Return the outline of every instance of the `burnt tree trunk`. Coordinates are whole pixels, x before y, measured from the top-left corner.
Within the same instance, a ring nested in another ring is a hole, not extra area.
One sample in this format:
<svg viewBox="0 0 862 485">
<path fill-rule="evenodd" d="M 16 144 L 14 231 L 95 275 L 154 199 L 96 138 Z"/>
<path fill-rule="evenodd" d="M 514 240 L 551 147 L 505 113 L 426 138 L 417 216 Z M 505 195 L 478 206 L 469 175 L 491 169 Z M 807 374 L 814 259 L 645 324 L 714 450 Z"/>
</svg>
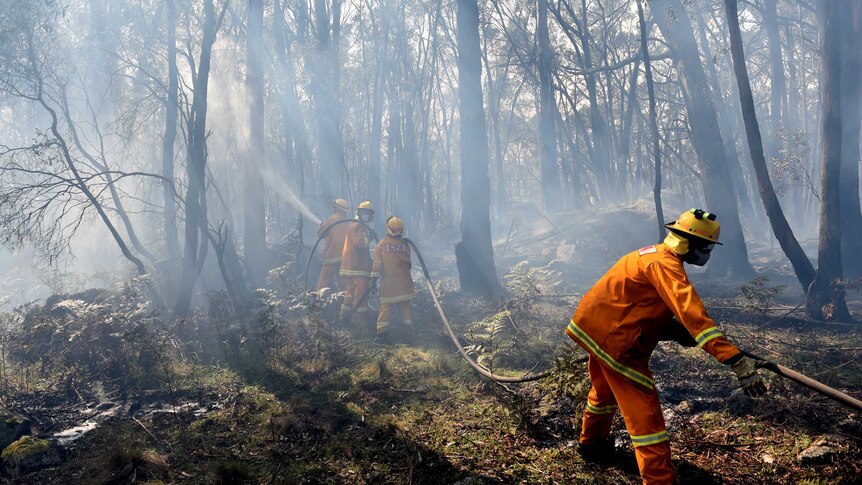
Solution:
<svg viewBox="0 0 862 485">
<path fill-rule="evenodd" d="M 653 191 L 656 214 L 658 226 L 658 241 L 661 242 L 665 238 L 664 218 L 661 200 L 662 174 L 661 176 L 661 155 L 659 134 L 657 124 L 657 115 L 656 104 L 651 65 L 647 43 L 647 29 L 643 10 L 642 1 L 638 0 L 637 4 L 640 29 L 640 40 L 642 57 L 644 61 L 645 73 L 649 102 L 649 116 L 650 128 L 652 139 L 652 148 L 655 170 L 655 179 Z M 636 90 L 636 85 L 631 88 Z"/>
<path fill-rule="evenodd" d="M 769 51 L 770 77 L 770 119 L 767 140 L 767 154 L 770 158 L 777 156 L 778 148 L 778 136 L 781 129 L 784 111 L 784 103 L 786 88 L 782 53 L 778 23 L 776 0 L 766 0 L 764 6 L 764 13 L 763 20 L 766 33 Z"/>
<path fill-rule="evenodd" d="M 774 234 L 784 252 L 790 261 L 803 290 L 807 290 L 815 275 L 815 269 L 798 242 L 785 217 L 778 198 L 775 192 L 768 172 L 759 125 L 757 121 L 754 102 L 747 70 L 738 19 L 737 0 L 725 0 L 727 20 L 730 36 L 732 59 L 739 92 L 749 149 L 761 197 Z"/>
<path fill-rule="evenodd" d="M 805 308 L 811 318 L 819 320 L 846 320 L 850 318 L 842 289 L 839 284 L 842 277 L 841 235 L 839 186 L 840 180 L 842 137 L 842 98 L 841 81 L 842 55 L 841 51 L 842 19 L 846 5 L 843 1 L 823 0 L 821 4 L 821 50 L 822 73 L 821 77 L 822 95 L 822 136 L 820 230 L 819 235 L 818 268 L 814 283 L 809 290 Z"/>
<path fill-rule="evenodd" d="M 164 234 L 168 260 L 174 264 L 168 264 L 170 285 L 174 284 L 175 275 L 173 269 L 181 259 L 178 232 L 176 220 L 176 207 L 173 184 L 175 167 L 174 160 L 174 146 L 177 134 L 178 107 L 178 77 L 176 35 L 176 9 L 174 0 L 166 0 L 167 49 L 168 79 L 165 101 L 165 129 L 162 147 L 162 175 L 165 180 L 163 184 L 163 200 Z"/>
<path fill-rule="evenodd" d="M 536 8 L 537 13 L 536 37 L 538 52 L 539 108 L 538 145 L 542 192 L 542 201 L 545 212 L 561 210 L 561 186 L 557 160 L 555 117 L 556 106 L 551 78 L 551 72 L 553 68 L 553 62 L 548 30 L 547 7 L 547 0 L 537 0 Z"/>
<path fill-rule="evenodd" d="M 314 10 L 317 27 L 317 50 L 315 58 L 315 77 L 312 88 L 317 124 L 319 173 L 318 180 L 318 201 L 322 207 L 327 207 L 333 199 L 345 196 L 345 167 L 343 138 L 341 130 L 341 109 L 338 99 L 338 94 L 340 89 L 338 60 L 341 0 L 332 0 L 331 12 L 325 0 L 314 0 Z"/>
<path fill-rule="evenodd" d="M 860 102 L 860 70 L 862 70 L 862 37 L 862 24 L 862 4 L 855 1 L 848 4 L 843 17 L 842 54 L 842 126 L 841 175 L 839 184 L 841 215 L 841 246 L 844 275 L 848 280 L 862 277 L 862 257 L 852 257 L 852 255 L 862 255 L 862 212 L 860 208 L 859 185 L 860 145 L 860 129 L 862 129 L 862 114 Z"/>
<path fill-rule="evenodd" d="M 201 50 L 197 72 L 193 85 L 194 95 L 190 112 L 187 118 L 187 159 L 186 170 L 188 187 L 185 200 L 185 222 L 182 273 L 174 311 L 177 317 L 184 317 L 188 315 L 195 286 L 204 264 L 209 246 L 208 233 L 206 189 L 206 169 L 207 157 L 206 136 L 207 96 L 212 47 L 215 42 L 218 29 L 225 11 L 217 18 L 212 0 L 207 0 L 204 4 L 205 19 L 201 43 Z"/>
<path fill-rule="evenodd" d="M 715 108 L 688 16 L 679 0 L 665 0 L 651 2 L 651 11 L 673 56 L 675 68 L 679 74 L 688 115 L 694 149 L 698 156 L 698 163 L 708 210 L 717 213 L 722 226 L 722 236 L 725 246 L 713 256 L 709 270 L 712 275 L 720 276 L 729 275 L 738 278 L 751 278 L 755 273 L 749 261 L 741 224 L 729 166 Z"/>
<path fill-rule="evenodd" d="M 258 168 L 259 164 L 265 160 L 264 111 L 264 77 L 263 58 L 265 52 L 263 34 L 263 0 L 250 0 L 249 11 L 247 41 L 247 69 L 246 84 L 248 92 L 249 122 L 249 133 L 248 148 L 243 166 L 243 256 L 249 284 L 255 289 L 263 285 L 270 265 L 265 240 L 266 231 L 263 180 Z"/>
<path fill-rule="evenodd" d="M 461 240 L 455 247 L 459 278 L 462 290 L 469 293 L 496 295 L 502 292 L 494 264 L 490 225 L 490 200 L 489 157 L 481 81 L 481 61 L 479 37 L 479 13 L 477 0 L 457 0 L 457 26 L 456 30 L 458 57 L 460 133 L 461 183 Z"/>
</svg>

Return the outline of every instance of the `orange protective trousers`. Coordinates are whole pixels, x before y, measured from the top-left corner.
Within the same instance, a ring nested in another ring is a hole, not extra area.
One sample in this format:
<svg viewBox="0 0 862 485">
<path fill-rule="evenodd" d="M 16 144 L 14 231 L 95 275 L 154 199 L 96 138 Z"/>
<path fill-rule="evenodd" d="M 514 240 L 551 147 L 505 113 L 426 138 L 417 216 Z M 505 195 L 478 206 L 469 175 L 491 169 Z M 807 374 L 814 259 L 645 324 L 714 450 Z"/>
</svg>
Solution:
<svg viewBox="0 0 862 485">
<path fill-rule="evenodd" d="M 412 303 L 410 300 L 396 303 L 381 303 L 376 326 L 377 332 L 379 335 L 385 333 L 389 330 L 393 307 L 396 307 L 400 315 L 404 325 L 412 325 Z"/>
<path fill-rule="evenodd" d="M 340 312 L 340 318 L 344 318 L 354 307 L 356 309 L 351 317 L 357 320 L 365 319 L 364 315 L 366 315 L 369 309 L 368 305 L 369 287 L 369 278 L 365 277 L 342 277 L 340 281 L 344 281 L 345 285 L 343 289 L 344 295 Z"/>
<path fill-rule="evenodd" d="M 644 484 L 673 484 L 675 479 L 667 433 L 657 391 L 638 384 L 613 370 L 590 352 L 588 365 L 591 384 L 587 406 L 584 412 L 580 443 L 587 445 L 596 444 L 610 435 L 616 408 L 620 410 L 633 443 L 638 465 Z"/>
<path fill-rule="evenodd" d="M 340 264 L 336 263 L 337 264 L 325 264 L 321 266 L 319 278 L 316 286 L 316 290 L 319 290 L 325 287 L 328 287 L 334 290 L 335 288 L 334 284 L 337 278 L 339 272 Z M 341 289 L 343 281 L 338 281 L 339 287 L 337 288 Z"/>
</svg>

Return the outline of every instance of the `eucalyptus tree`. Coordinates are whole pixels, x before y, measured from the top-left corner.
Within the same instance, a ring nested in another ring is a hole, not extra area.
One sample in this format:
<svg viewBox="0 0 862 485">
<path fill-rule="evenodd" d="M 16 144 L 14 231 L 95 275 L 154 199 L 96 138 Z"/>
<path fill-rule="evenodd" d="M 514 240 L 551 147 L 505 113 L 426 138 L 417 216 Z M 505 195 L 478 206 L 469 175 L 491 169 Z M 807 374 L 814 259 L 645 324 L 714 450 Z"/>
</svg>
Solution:
<svg viewBox="0 0 862 485">
<path fill-rule="evenodd" d="M 725 246 L 721 252 L 717 253 L 709 269 L 715 274 L 731 273 L 735 276 L 744 278 L 755 274 L 750 263 L 739 217 L 738 207 L 717 115 L 687 13 L 679 0 L 657 0 L 650 3 L 651 11 L 672 53 L 676 70 L 680 76 L 694 148 L 697 154 L 700 175 L 707 206 L 721 217 Z"/>
<path fill-rule="evenodd" d="M 727 22 L 729 29 L 734 68 L 739 90 L 749 149 L 756 176 L 761 198 L 774 233 L 782 249 L 790 261 L 803 290 L 807 290 L 814 280 L 815 270 L 796 238 L 785 217 L 778 198 L 775 192 L 768 172 L 760 130 L 755 111 L 755 105 L 747 70 L 739 25 L 737 4 L 737 0 L 725 0 Z"/>
<path fill-rule="evenodd" d="M 26 106 L 31 116 L 18 120 L 20 130 L 33 129 L 26 136 L 32 141 L 15 146 L 0 145 L 2 184 L 0 191 L 0 230 L 4 244 L 15 245 L 28 241 L 51 261 L 69 251 L 71 239 L 93 213 L 108 232 L 122 254 L 135 268 L 138 275 L 147 276 L 149 272 L 144 262 L 127 241 L 127 237 L 135 239 L 134 230 L 119 200 L 116 184 L 121 180 L 133 177 L 159 180 L 160 176 L 144 172 L 120 170 L 109 160 L 86 84 L 73 63 L 78 46 L 66 27 L 73 20 L 53 2 L 34 2 L 5 9 L 0 30 L 4 47 L 0 56 L 0 94 L 3 102 Z M 95 126 L 97 153 L 91 152 L 91 144 L 81 136 L 82 126 Z M 84 109 L 90 113 L 82 119 L 80 111 L 69 102 L 73 95 L 87 100 Z M 157 304 L 162 304 L 161 298 L 152 281 L 145 279 Z M 128 232 L 125 237 L 110 213 L 118 213 Z M 112 194 L 109 199 L 103 195 L 105 190 Z"/>
<path fill-rule="evenodd" d="M 813 284 L 808 290 L 806 305 L 807 313 L 813 318 L 820 320 L 849 320 L 850 316 L 841 286 L 842 272 L 840 201 L 840 188 L 842 143 L 842 56 L 841 45 L 841 36 L 850 34 L 842 17 L 846 15 L 849 5 L 847 1 L 823 0 L 820 5 L 821 23 L 822 69 L 822 139 L 820 196 L 821 194 L 818 258 L 818 267 Z"/>
<path fill-rule="evenodd" d="M 495 295 L 502 291 L 494 264 L 490 225 L 490 183 L 488 174 L 489 158 L 481 82 L 481 59 L 479 39 L 479 12 L 477 0 L 457 0 L 457 23 L 458 75 L 461 174 L 462 179 L 461 194 L 461 240 L 455 247 L 461 287 L 465 292 Z"/>
</svg>

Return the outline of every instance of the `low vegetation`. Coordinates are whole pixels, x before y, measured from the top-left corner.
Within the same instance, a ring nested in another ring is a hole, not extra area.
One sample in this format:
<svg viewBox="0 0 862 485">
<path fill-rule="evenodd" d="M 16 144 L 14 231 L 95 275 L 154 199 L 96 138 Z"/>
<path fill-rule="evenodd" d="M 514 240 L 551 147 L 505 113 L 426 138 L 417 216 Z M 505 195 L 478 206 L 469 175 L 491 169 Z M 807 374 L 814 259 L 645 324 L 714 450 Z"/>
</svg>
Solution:
<svg viewBox="0 0 862 485">
<path fill-rule="evenodd" d="M 338 299 L 300 293 L 289 285 L 260 296 L 262 305 L 242 321 L 212 293 L 209 312 L 166 326 L 134 285 L 62 297 L 3 316 L 3 391 L 0 403 L 4 414 L 25 417 L 31 424 L 29 442 L 54 449 L 62 460 L 19 464 L 14 458 L 21 443 L 3 451 L 4 480 L 34 483 L 453 483 L 472 476 L 473 483 L 640 483 L 633 452 L 620 417 L 613 432 L 623 453 L 615 465 L 605 470 L 583 463 L 575 451 L 581 412 L 589 386 L 582 354 L 561 332 L 578 297 L 564 296 L 549 269 L 531 271 L 519 264 L 507 278 L 511 299 L 490 304 L 444 289 L 442 300 L 454 322 L 469 322 L 457 329 L 481 363 L 510 374 L 553 366 L 556 372 L 546 380 L 524 385 L 498 385 L 477 376 L 461 362 L 434 316 L 428 294 L 421 293 L 414 305 L 423 322 L 412 335 L 395 326 L 397 345 L 379 346 L 355 335 L 355 330 L 331 326 L 322 316 Z M 862 418 L 841 406 L 777 377 L 768 377 L 771 394 L 756 402 L 738 392 L 731 374 L 702 351 L 662 343 L 651 362 L 663 397 L 676 466 L 685 483 L 850 483 L 862 473 Z M 858 396 L 860 387 L 862 339 L 855 325 L 811 323 L 778 307 L 765 282 L 752 284 L 769 301 L 758 309 L 738 304 L 736 298 L 706 301 L 718 321 L 741 346 Z M 77 435 L 63 432 L 76 427 L 90 428 Z"/>
</svg>

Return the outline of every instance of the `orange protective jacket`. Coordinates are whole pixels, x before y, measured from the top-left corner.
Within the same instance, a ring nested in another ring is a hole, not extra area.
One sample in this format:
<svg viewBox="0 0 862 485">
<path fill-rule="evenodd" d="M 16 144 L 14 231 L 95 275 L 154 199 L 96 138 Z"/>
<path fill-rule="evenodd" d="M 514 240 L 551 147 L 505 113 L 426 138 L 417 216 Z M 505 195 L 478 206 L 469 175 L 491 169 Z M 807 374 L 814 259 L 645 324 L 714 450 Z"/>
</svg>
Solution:
<svg viewBox="0 0 862 485">
<path fill-rule="evenodd" d="M 348 226 L 341 257 L 341 263 L 339 275 L 345 277 L 370 277 L 371 263 L 371 257 L 369 247 L 369 236 L 364 226 L 357 222 L 347 224 L 343 224 Z"/>
<path fill-rule="evenodd" d="M 345 238 L 350 224 L 342 223 L 334 226 L 329 232 L 325 240 L 321 265 L 337 264 L 341 262 Z M 326 230 L 335 223 L 346 218 L 344 213 L 334 213 L 321 223 L 317 231 L 318 238 L 321 237 Z"/>
<path fill-rule="evenodd" d="M 710 317 L 688 278 L 680 257 L 664 244 L 645 247 L 624 256 L 583 296 L 566 331 L 569 336 L 588 351 L 598 357 L 616 371 L 649 388 L 655 388 L 648 366 L 649 359 L 661 336 L 669 330 L 674 315 L 694 338 L 697 344 L 723 363 L 739 354 L 739 350 L 726 339 Z"/>
<path fill-rule="evenodd" d="M 375 249 L 371 277 L 381 277 L 380 290 L 380 304 L 408 301 L 416 296 L 415 289 L 411 274 L 411 250 L 407 242 L 402 238 L 387 235 L 383 240 L 378 243 Z"/>
</svg>

